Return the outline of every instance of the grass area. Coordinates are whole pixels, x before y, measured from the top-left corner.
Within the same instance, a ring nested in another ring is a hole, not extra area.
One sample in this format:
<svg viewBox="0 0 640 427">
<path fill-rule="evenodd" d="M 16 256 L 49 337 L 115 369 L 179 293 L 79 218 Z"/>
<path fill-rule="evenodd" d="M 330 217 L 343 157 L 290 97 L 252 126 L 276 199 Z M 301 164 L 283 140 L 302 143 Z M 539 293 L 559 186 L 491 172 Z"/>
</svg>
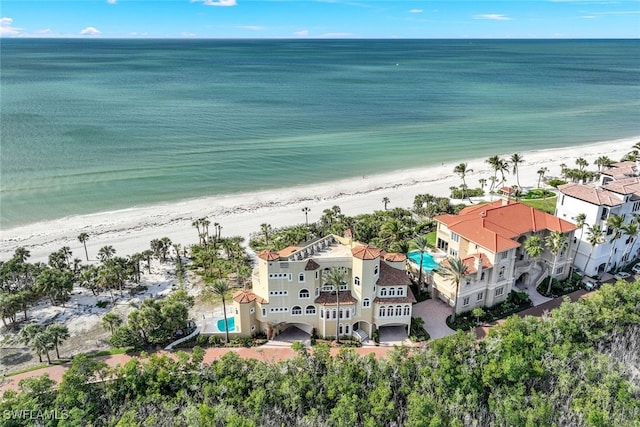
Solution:
<svg viewBox="0 0 640 427">
<path fill-rule="evenodd" d="M 428 245 L 435 248 L 436 242 L 436 236 L 437 232 L 436 231 L 432 231 L 432 232 L 426 234 L 426 237 Z"/>
<path fill-rule="evenodd" d="M 551 214 L 554 214 L 557 200 L 557 196 L 543 199 L 521 199 L 520 202 L 524 204 Z"/>
<path fill-rule="evenodd" d="M 105 350 L 95 353 L 86 355 L 91 358 L 120 354 L 125 354 L 132 350 L 132 348 L 130 347 L 126 347 L 124 348 L 115 348 L 107 350 Z"/>
<path fill-rule="evenodd" d="M 7 373 L 5 376 L 8 377 L 28 372 L 34 371 L 45 368 L 51 366 L 61 365 L 70 362 L 70 360 L 66 359 L 62 359 L 64 360 L 56 360 L 51 362 L 51 364 L 44 363 L 28 368 L 27 368 L 20 370 Z"/>
</svg>

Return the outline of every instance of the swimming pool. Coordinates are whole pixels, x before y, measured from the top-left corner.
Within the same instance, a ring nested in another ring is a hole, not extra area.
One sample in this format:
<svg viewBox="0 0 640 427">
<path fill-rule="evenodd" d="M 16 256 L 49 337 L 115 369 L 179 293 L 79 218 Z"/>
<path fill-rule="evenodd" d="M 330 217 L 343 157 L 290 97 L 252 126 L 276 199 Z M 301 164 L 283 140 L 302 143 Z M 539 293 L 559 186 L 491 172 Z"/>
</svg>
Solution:
<svg viewBox="0 0 640 427">
<path fill-rule="evenodd" d="M 431 271 L 438 268 L 439 264 L 436 262 L 431 254 L 427 252 L 423 253 L 422 267 L 424 270 Z M 407 254 L 410 261 L 417 265 L 420 263 L 420 251 L 414 251 Z"/>
<path fill-rule="evenodd" d="M 228 331 L 231 332 L 235 331 L 235 317 L 231 317 L 227 319 L 227 321 Z M 217 325 L 216 325 L 219 332 L 225 332 L 225 323 L 224 319 L 221 319 L 217 321 Z"/>
</svg>

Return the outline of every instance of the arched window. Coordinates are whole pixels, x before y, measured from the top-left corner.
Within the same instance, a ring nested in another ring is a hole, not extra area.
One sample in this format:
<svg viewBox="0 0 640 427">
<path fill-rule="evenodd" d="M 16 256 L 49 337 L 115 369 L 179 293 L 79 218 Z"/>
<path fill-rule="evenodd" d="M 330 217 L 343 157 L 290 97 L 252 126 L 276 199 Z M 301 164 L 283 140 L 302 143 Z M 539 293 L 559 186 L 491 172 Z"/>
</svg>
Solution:
<svg viewBox="0 0 640 427">
<path fill-rule="evenodd" d="M 393 306 L 389 306 L 388 308 L 387 306 L 387 315 L 388 317 L 393 316 Z"/>
<path fill-rule="evenodd" d="M 364 298 L 362 302 L 362 307 L 365 308 L 369 308 L 370 306 L 370 299 L 368 298 Z"/>
<path fill-rule="evenodd" d="M 410 307 L 409 305 L 405 305 L 404 307 L 403 314 L 405 316 L 409 316 L 410 314 Z"/>
<path fill-rule="evenodd" d="M 335 319 L 337 318 L 337 309 L 332 309 L 332 318 Z"/>
<path fill-rule="evenodd" d="M 402 312 L 402 306 L 398 305 L 397 307 L 396 305 L 395 312 L 395 316 L 401 316 Z"/>
<path fill-rule="evenodd" d="M 360 286 L 360 278 L 357 276 L 355 276 L 354 279 L 354 285 L 359 286 Z"/>
<path fill-rule="evenodd" d="M 316 310 L 315 306 L 311 305 L 308 305 L 305 310 L 305 314 L 310 315 L 314 315 L 316 314 Z"/>
<path fill-rule="evenodd" d="M 310 296 L 310 294 L 308 290 L 307 289 L 303 289 L 299 291 L 299 298 L 302 299 L 308 299 Z"/>
<path fill-rule="evenodd" d="M 303 272 L 299 273 L 298 280 L 300 282 L 305 282 L 305 273 L 301 273 Z"/>
<path fill-rule="evenodd" d="M 387 288 L 384 287 L 380 289 L 380 296 L 387 296 Z"/>
<path fill-rule="evenodd" d="M 302 308 L 299 306 L 293 306 L 291 310 L 291 314 L 294 315 L 301 315 L 302 313 Z"/>
<path fill-rule="evenodd" d="M 389 290 L 389 296 L 395 296 L 396 289 L 394 287 L 390 287 Z"/>
<path fill-rule="evenodd" d="M 349 319 L 350 318 L 351 310 L 347 308 L 343 310 L 343 316 L 341 316 L 347 319 Z"/>
<path fill-rule="evenodd" d="M 321 308 L 320 313 L 320 318 L 324 318 L 324 314 L 325 312 L 324 308 Z"/>
<path fill-rule="evenodd" d="M 384 310 L 387 309 L 383 306 L 382 306 L 380 307 L 379 308 L 379 317 L 384 317 L 386 315 L 386 311 Z"/>
<path fill-rule="evenodd" d="M 402 287 L 398 287 L 397 290 L 397 295 L 400 296 L 404 296 L 404 288 Z"/>
</svg>

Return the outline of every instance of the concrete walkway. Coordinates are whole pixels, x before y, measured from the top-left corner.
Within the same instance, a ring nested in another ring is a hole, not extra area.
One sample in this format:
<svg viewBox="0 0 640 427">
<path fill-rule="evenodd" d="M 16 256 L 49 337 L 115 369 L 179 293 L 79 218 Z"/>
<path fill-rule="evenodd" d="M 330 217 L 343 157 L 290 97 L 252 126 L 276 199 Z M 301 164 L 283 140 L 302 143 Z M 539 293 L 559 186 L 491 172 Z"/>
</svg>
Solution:
<svg viewBox="0 0 640 427">
<path fill-rule="evenodd" d="M 534 307 L 544 304 L 552 300 L 552 298 L 541 295 L 534 286 L 516 286 L 516 290 L 527 293 Z"/>
<path fill-rule="evenodd" d="M 452 314 L 452 308 L 439 299 L 429 299 L 416 304 L 413 307 L 413 317 L 419 317 L 423 319 L 425 328 L 432 339 L 436 339 L 455 334 L 455 331 L 450 328 L 446 325 L 446 318 Z"/>
</svg>

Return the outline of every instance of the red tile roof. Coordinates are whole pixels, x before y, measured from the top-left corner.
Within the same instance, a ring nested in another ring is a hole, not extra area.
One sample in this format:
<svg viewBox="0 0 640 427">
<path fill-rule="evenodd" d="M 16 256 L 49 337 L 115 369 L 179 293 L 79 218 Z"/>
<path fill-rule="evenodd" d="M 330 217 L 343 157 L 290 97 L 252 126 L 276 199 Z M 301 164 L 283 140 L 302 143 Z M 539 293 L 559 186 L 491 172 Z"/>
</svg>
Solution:
<svg viewBox="0 0 640 427">
<path fill-rule="evenodd" d="M 240 290 L 236 292 L 232 295 L 233 300 L 241 304 L 248 303 L 255 301 L 261 304 L 267 304 L 268 302 L 262 298 L 256 295 L 252 291 L 246 290 Z"/>
<path fill-rule="evenodd" d="M 467 267 L 467 274 L 472 274 L 477 272 L 476 263 L 479 256 L 482 261 L 482 268 L 485 269 L 492 268 L 493 264 L 489 261 L 488 257 L 484 254 L 479 253 L 475 253 L 467 257 L 462 260 Z"/>
<path fill-rule="evenodd" d="M 317 304 L 328 305 L 336 305 L 336 294 L 332 292 L 321 292 L 319 296 L 313 301 Z M 338 293 L 339 305 L 352 305 L 358 301 L 352 296 L 350 291 L 341 291 Z"/>
<path fill-rule="evenodd" d="M 258 257 L 265 260 L 270 261 L 278 260 L 280 257 L 279 253 L 271 250 L 264 250 L 258 253 Z"/>
<path fill-rule="evenodd" d="M 583 184 L 569 183 L 558 187 L 559 193 L 599 206 L 617 206 L 624 203 L 622 200 L 610 191 L 602 187 L 597 187 Z"/>
<path fill-rule="evenodd" d="M 502 201 L 497 201 L 492 203 L 468 207 L 462 210 L 459 215 L 446 214 L 435 217 L 436 220 L 446 225 L 450 230 L 479 245 L 495 253 L 521 246 L 514 239 L 523 234 L 535 231 L 543 230 L 558 231 L 566 233 L 576 229 L 575 225 L 567 221 L 520 203 L 513 202 L 506 204 Z"/>
<path fill-rule="evenodd" d="M 605 175 L 611 176 L 615 178 L 622 178 L 630 176 L 633 176 L 637 174 L 637 167 L 635 163 L 636 162 L 629 161 L 623 162 L 614 163 L 611 168 L 604 169 L 601 173 Z"/>
<path fill-rule="evenodd" d="M 384 255 L 384 259 L 387 261 L 392 262 L 398 262 L 405 261 L 407 260 L 407 256 L 405 254 L 397 253 L 388 253 Z"/>
<path fill-rule="evenodd" d="M 301 249 L 300 247 L 296 246 L 290 246 L 278 251 L 279 256 L 282 257 L 286 257 L 288 256 L 292 253 Z"/>
<path fill-rule="evenodd" d="M 363 260 L 372 260 L 378 258 L 381 254 L 381 250 L 375 247 L 367 245 L 363 245 L 352 249 L 352 255 L 356 258 Z"/>
</svg>

